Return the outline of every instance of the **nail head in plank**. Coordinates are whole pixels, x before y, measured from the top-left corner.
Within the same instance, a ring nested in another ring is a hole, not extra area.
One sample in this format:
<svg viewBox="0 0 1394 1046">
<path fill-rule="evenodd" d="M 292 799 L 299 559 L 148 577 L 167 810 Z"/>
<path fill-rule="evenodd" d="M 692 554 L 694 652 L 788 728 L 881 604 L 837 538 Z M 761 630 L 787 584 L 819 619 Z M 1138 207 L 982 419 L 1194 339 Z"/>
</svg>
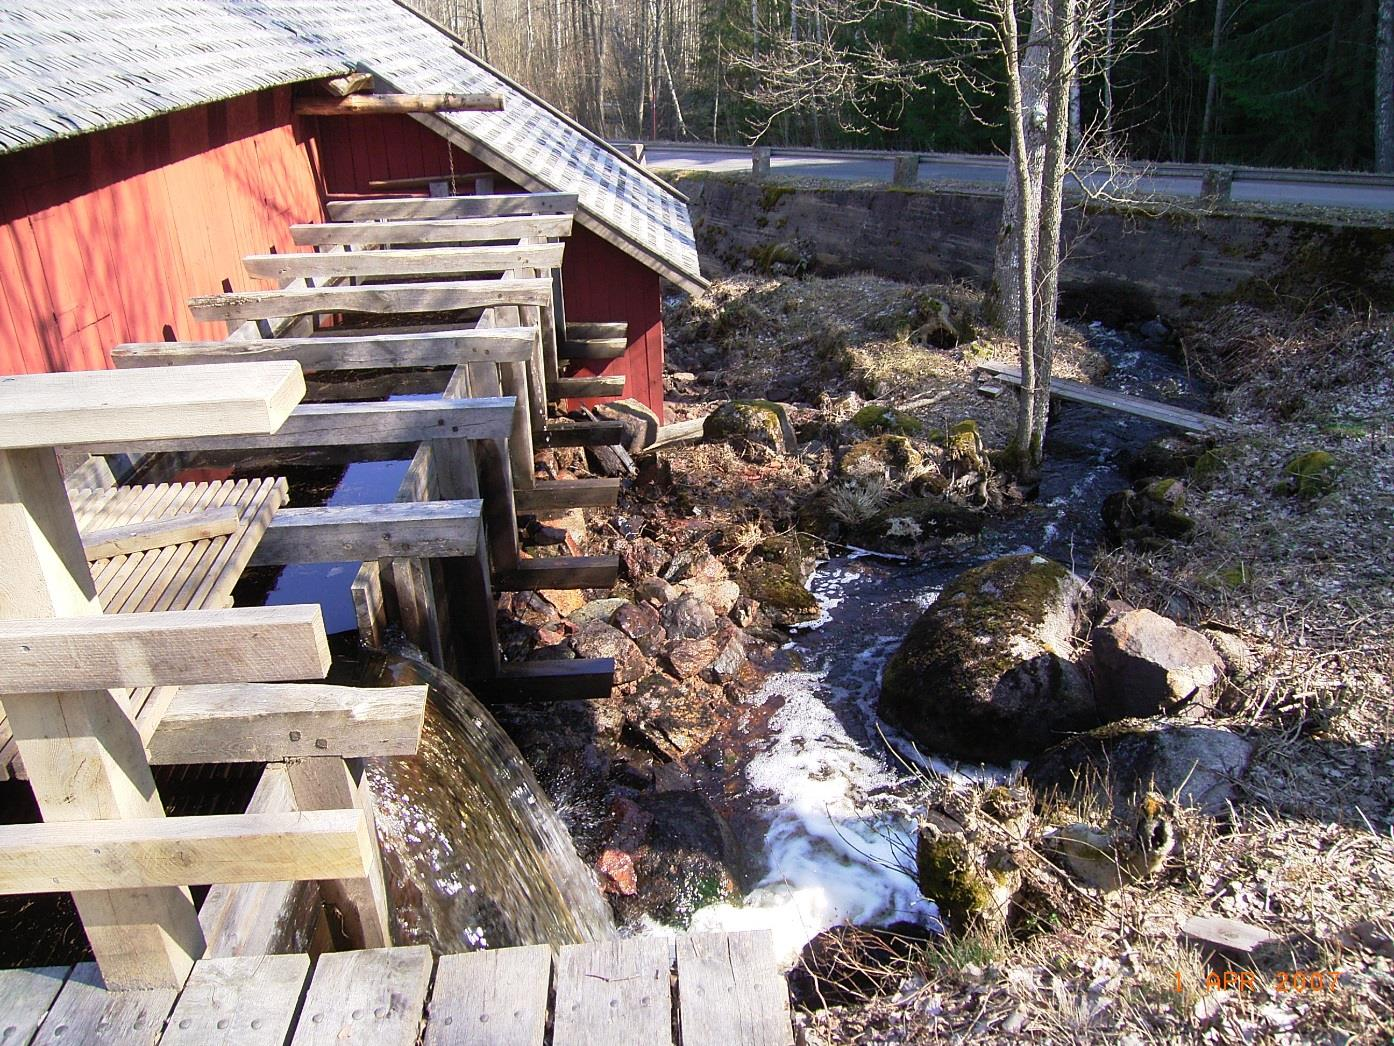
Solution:
<svg viewBox="0 0 1394 1046">
<path fill-rule="evenodd" d="M 454 1043 L 487 1042 L 491 1046 L 543 1046 L 547 1014 L 552 959 L 550 946 L 536 945 L 440 956 L 432 990 L 424 1046 L 447 1046 Z"/>
<path fill-rule="evenodd" d="M 292 1041 L 292 1046 L 415 1046 L 432 970 L 432 955 L 428 946 L 412 946 L 320 954 Z"/>
<path fill-rule="evenodd" d="M 0 694 L 23 694 L 191 683 L 249 682 L 323 678 L 331 661 L 319 605 L 285 606 L 0 620 Z"/>
<path fill-rule="evenodd" d="M 683 1046 L 794 1046 L 787 982 L 776 964 L 772 935 L 766 930 L 743 932 L 682 935 L 676 939 L 678 990 L 681 1038 Z"/>
<path fill-rule="evenodd" d="M 293 242 L 302 246 L 350 245 L 355 246 L 423 243 L 476 243 L 490 241 L 514 241 L 532 237 L 569 237 L 574 219 L 568 215 L 552 216 L 519 216 L 386 222 L 296 224 L 289 227 Z"/>
<path fill-rule="evenodd" d="M 0 894 L 89 891 L 240 882 L 316 880 L 363 877 L 375 846 L 360 810 L 324 810 L 260 815 L 245 814 L 32 823 L 0 827 Z"/>
<path fill-rule="evenodd" d="M 561 947 L 556 963 L 556 993 L 553 1046 L 591 1046 L 597 1042 L 611 1046 L 656 1046 L 672 1042 L 670 971 L 671 967 L 671 944 L 665 938 L 637 937 Z"/>
<path fill-rule="evenodd" d="M 42 1022 L 63 985 L 70 969 L 67 965 L 30 969 L 14 969 L 0 971 L 0 1042 L 10 1046 L 28 1042 Z"/>
<path fill-rule="evenodd" d="M 236 531 L 240 518 L 239 509 L 234 505 L 205 509 L 181 515 L 92 531 L 83 535 L 84 552 L 89 561 L 232 534 Z"/>
<path fill-rule="evenodd" d="M 319 562 L 353 562 L 400 557 L 440 558 L 471 555 L 476 551 L 481 525 L 482 504 L 478 499 L 428 502 L 332 506 L 283 510 L 273 519 L 253 557 L 252 565 Z"/>
<path fill-rule="evenodd" d="M 477 361 L 503 363 L 525 361 L 530 357 L 535 333 L 527 328 L 499 328 L 488 330 L 444 330 L 414 333 L 384 333 L 373 329 L 358 336 L 324 336 L 243 341 L 134 343 L 115 347 L 111 353 L 114 366 L 124 369 L 277 360 L 297 360 L 305 372 L 364 369 L 438 367 Z"/>
<path fill-rule="evenodd" d="M 281 290 L 250 291 L 189 298 L 187 307 L 200 320 L 258 320 L 313 313 L 342 312 L 384 314 L 432 312 L 480 308 L 506 304 L 542 305 L 550 302 L 551 284 L 547 279 L 503 279 L 493 280 L 447 281 L 396 284 L 340 285 Z"/>
<path fill-rule="evenodd" d="M 180 686 L 146 746 L 152 764 L 184 764 L 281 761 L 287 758 L 395 756 L 414 755 L 419 745 L 427 693 L 426 686 L 359 688 L 318 684 L 234 684 Z"/>
<path fill-rule="evenodd" d="M 138 441 L 225 434 L 274 432 L 306 392 L 299 363 L 280 361 L 240 365 L 236 373 L 196 366 L 161 372 L 93 371 L 0 377 L 0 448 L 31 448 L 81 443 L 97 431 L 110 440 Z"/>
<path fill-rule="evenodd" d="M 578 201 L 577 195 L 572 193 L 512 193 L 487 195 L 369 199 L 329 202 L 326 207 L 327 215 L 334 220 L 396 220 L 462 218 L 516 215 L 574 215 Z M 530 266 L 545 269 L 551 265 Z"/>
<path fill-rule="evenodd" d="M 300 252 L 246 256 L 243 265 L 254 276 L 279 279 L 366 276 L 416 276 L 503 272 L 522 268 L 545 269 L 559 267 L 562 262 L 564 244 L 558 242 L 523 246 L 507 245 L 402 249 L 362 250 L 346 252 Z"/>
<path fill-rule="evenodd" d="M 282 1046 L 288 1036 L 309 971 L 309 957 L 303 953 L 202 959 L 195 966 L 169 1018 L 160 1046 Z"/>
<path fill-rule="evenodd" d="M 107 990 L 95 963 L 82 963 L 75 966 L 33 1041 L 36 1046 L 66 1046 L 74 1042 L 97 1042 L 105 1046 L 153 1046 L 161 1032 L 165 1018 L 179 994 L 176 989 L 128 990 Z"/>
</svg>

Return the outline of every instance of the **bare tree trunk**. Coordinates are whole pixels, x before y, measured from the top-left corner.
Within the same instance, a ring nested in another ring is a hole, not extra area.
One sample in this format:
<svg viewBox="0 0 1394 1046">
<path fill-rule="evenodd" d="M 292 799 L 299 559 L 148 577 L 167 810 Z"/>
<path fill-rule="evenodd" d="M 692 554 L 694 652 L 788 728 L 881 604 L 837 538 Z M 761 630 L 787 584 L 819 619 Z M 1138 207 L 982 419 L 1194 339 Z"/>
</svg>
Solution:
<svg viewBox="0 0 1394 1046">
<path fill-rule="evenodd" d="M 1106 12 L 1105 49 L 1102 65 L 1102 91 L 1103 125 L 1105 140 L 1111 144 L 1113 139 L 1114 102 L 1112 81 L 1115 49 L 1115 34 L 1116 0 L 1108 0 Z"/>
<path fill-rule="evenodd" d="M 1380 0 L 1378 14 L 1376 86 L 1376 170 L 1386 173 L 1394 173 L 1394 0 Z"/>
<path fill-rule="evenodd" d="M 1217 117 L 1219 88 L 1218 75 L 1218 59 L 1223 40 L 1224 24 L 1227 0 L 1216 0 L 1215 20 L 1213 24 L 1210 57 L 1210 66 L 1201 126 L 1198 162 L 1207 163 L 1212 151 L 1214 130 Z"/>
<path fill-rule="evenodd" d="M 1070 84 L 1068 102 L 1068 138 L 1070 150 L 1075 150 L 1080 144 L 1083 138 L 1081 86 L 1077 75 Z"/>
<path fill-rule="evenodd" d="M 476 0 L 475 13 L 479 36 L 480 55 L 486 63 L 490 61 L 489 51 L 482 0 Z"/>
</svg>

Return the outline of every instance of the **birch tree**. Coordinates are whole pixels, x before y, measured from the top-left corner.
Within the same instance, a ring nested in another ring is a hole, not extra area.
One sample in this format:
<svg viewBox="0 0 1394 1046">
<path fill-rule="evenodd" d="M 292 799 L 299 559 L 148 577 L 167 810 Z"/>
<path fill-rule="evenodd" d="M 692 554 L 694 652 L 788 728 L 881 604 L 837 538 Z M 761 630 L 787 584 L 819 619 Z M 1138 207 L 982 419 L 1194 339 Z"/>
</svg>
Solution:
<svg viewBox="0 0 1394 1046">
<path fill-rule="evenodd" d="M 1385 173 L 1394 173 L 1394 0 L 1380 0 L 1378 14 L 1376 65 L 1375 131 L 1376 135 L 1376 170 Z"/>
</svg>

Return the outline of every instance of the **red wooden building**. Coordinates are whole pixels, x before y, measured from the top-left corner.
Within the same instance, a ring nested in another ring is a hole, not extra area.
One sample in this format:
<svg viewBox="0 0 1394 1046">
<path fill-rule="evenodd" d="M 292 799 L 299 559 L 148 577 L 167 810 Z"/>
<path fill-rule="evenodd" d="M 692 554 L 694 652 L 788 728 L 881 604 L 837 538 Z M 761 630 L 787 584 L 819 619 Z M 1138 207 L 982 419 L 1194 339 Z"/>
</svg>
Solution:
<svg viewBox="0 0 1394 1046">
<path fill-rule="evenodd" d="M 243 272 L 243 255 L 293 250 L 287 226 L 324 221 L 327 201 L 386 193 L 373 182 L 489 175 L 494 190 L 561 191 L 578 194 L 577 227 L 565 249 L 562 274 L 567 320 L 628 323 L 625 355 L 577 372 L 626 376 L 628 393 L 661 412 L 663 353 L 661 280 L 693 292 L 704 287 L 684 197 L 535 96 L 465 52 L 456 38 L 393 0 L 77 0 L 56 6 L 44 0 L 17 0 L 0 12 L 0 374 L 107 367 L 109 348 L 122 342 L 219 338 L 225 331 L 194 321 L 183 304 L 189 296 L 267 285 Z M 381 91 L 499 94 L 505 111 L 310 118 L 294 114 L 292 99 L 319 80 L 369 72 Z"/>
</svg>

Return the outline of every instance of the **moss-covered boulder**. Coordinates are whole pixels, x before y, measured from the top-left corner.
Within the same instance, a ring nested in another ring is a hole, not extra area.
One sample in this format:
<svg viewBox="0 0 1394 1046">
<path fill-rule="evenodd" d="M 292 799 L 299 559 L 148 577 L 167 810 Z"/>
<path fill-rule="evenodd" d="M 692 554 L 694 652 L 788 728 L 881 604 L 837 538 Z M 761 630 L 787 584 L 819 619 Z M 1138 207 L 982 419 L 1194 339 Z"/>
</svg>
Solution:
<svg viewBox="0 0 1394 1046">
<path fill-rule="evenodd" d="M 942 538 L 960 535 L 978 535 L 987 521 L 984 513 L 941 498 L 924 497 L 903 499 L 888 505 L 859 530 L 859 537 L 867 540 L 880 536 L 912 536 L 918 539 Z"/>
<path fill-rule="evenodd" d="M 1292 457 L 1284 466 L 1285 479 L 1281 488 L 1285 493 L 1304 499 L 1312 499 L 1329 493 L 1334 487 L 1337 474 L 1336 460 L 1330 453 L 1320 450 L 1310 450 Z"/>
<path fill-rule="evenodd" d="M 967 834 L 944 830 L 932 823 L 923 823 L 917 832 L 916 867 L 918 884 L 923 895 L 935 902 L 946 928 L 957 934 L 975 930 L 999 930 L 1005 926 L 1010 902 L 1022 883 L 1020 873 L 1013 868 L 994 866 L 994 862 Z"/>
<path fill-rule="evenodd" d="M 743 594 L 759 603 L 771 622 L 777 625 L 787 626 L 812 620 L 820 614 L 817 600 L 805 586 L 800 576 L 786 564 L 776 561 L 763 560 L 748 563 L 738 579 Z"/>
<path fill-rule="evenodd" d="M 858 442 L 849 448 L 843 456 L 840 466 L 843 473 L 854 476 L 877 475 L 903 479 L 923 462 L 923 457 L 906 436 L 892 434 L 885 434 Z"/>
<path fill-rule="evenodd" d="M 798 450 L 797 437 L 784 405 L 764 400 L 733 400 L 719 406 L 705 421 L 703 432 L 705 438 L 729 441 L 738 451 L 761 447 L 782 455 L 796 454 Z"/>
<path fill-rule="evenodd" d="M 953 582 L 915 624 L 885 669 L 878 709 L 882 718 L 904 730 L 926 751 L 961 759 L 1002 764 L 1039 753 L 1068 733 L 1098 724 L 1091 682 L 1075 661 L 1090 622 L 1094 595 L 1085 583 L 1061 564 L 1035 554 L 1002 557 L 968 571 Z"/>
<path fill-rule="evenodd" d="M 1207 449 L 1205 445 L 1188 436 L 1168 434 L 1157 438 L 1138 450 L 1129 455 L 1125 468 L 1129 479 L 1135 481 L 1186 475 L 1191 471 Z"/>
<path fill-rule="evenodd" d="M 876 404 L 869 404 L 859 409 L 852 419 L 852 425 L 862 432 L 870 434 L 894 434 L 904 436 L 918 435 L 923 429 L 923 423 L 914 416 L 887 406 Z"/>
<path fill-rule="evenodd" d="M 984 473 L 990 470 L 987 453 L 982 439 L 979 425 L 975 420 L 969 419 L 954 423 L 942 437 L 945 450 L 945 461 L 960 475 L 970 472 Z"/>
<path fill-rule="evenodd" d="M 1173 542 L 1188 540 L 1194 531 L 1195 521 L 1183 511 L 1186 501 L 1186 486 L 1180 479 L 1165 478 L 1147 481 L 1138 489 L 1119 491 L 1106 498 L 1101 507 L 1105 539 L 1115 547 L 1127 545 L 1143 551 L 1157 551 Z"/>
</svg>

